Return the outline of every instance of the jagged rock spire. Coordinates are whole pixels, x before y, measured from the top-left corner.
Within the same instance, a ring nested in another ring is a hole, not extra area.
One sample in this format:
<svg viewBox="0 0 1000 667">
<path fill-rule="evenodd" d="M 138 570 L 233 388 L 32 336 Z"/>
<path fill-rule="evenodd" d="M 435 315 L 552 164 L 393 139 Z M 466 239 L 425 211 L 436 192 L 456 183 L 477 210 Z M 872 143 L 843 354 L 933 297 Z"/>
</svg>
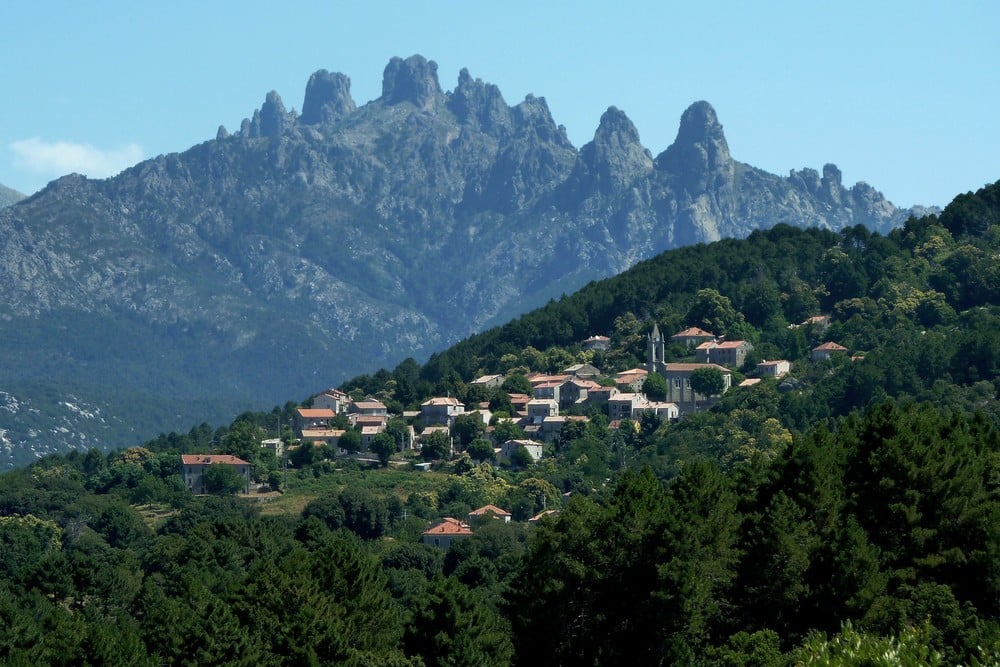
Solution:
<svg viewBox="0 0 1000 667">
<path fill-rule="evenodd" d="M 583 146 L 580 151 L 580 171 L 578 175 L 587 185 L 606 194 L 625 186 L 652 169 L 653 163 L 650 153 L 641 145 L 637 129 L 625 113 L 612 106 L 602 116 L 593 141 Z"/>
<path fill-rule="evenodd" d="M 330 121 L 352 112 L 357 108 L 350 94 L 350 78 L 340 73 L 332 73 L 325 70 L 319 70 L 312 74 L 307 84 L 303 106 L 301 120 L 302 124 L 317 124 Z"/>
<path fill-rule="evenodd" d="M 731 180 L 734 167 L 722 127 L 713 108 L 708 102 L 700 101 L 693 104 L 683 113 L 678 133 L 674 143 L 655 159 L 657 168 L 680 176 L 681 184 L 691 192 L 702 192 L 720 177 L 724 180 Z"/>
<path fill-rule="evenodd" d="M 414 55 L 404 60 L 398 57 L 392 58 L 384 70 L 382 100 L 387 105 L 409 102 L 420 108 L 430 108 L 442 94 L 437 75 L 437 62 L 426 60 L 423 56 Z"/>
</svg>

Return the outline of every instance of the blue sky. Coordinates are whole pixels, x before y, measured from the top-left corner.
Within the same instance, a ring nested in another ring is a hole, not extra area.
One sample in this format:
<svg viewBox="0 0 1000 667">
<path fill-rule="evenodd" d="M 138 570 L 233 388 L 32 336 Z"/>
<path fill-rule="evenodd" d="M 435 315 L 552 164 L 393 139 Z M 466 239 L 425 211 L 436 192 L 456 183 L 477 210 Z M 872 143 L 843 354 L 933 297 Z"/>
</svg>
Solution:
<svg viewBox="0 0 1000 667">
<path fill-rule="evenodd" d="M 556 122 L 564 125 L 577 148 L 591 139 L 604 110 L 615 105 L 633 119 L 644 145 L 656 156 L 673 141 L 682 111 L 702 98 L 714 105 L 736 159 L 777 174 L 832 162 L 842 170 L 845 184 L 866 180 L 899 205 L 944 205 L 956 195 L 1000 179 L 1000 84 L 1000 42 L 993 31 L 1000 22 L 1000 4 L 994 0 L 941 3 L 887 2 L 593 2 L 333 2 L 192 2 L 38 1 L 0 4 L 0 52 L 5 102 L 0 107 L 0 183 L 30 194 L 61 174 L 76 171 L 98 179 L 144 159 L 181 150 L 214 137 L 219 124 L 235 131 L 273 88 L 289 108 L 300 109 L 308 75 L 321 68 L 349 75 L 354 99 L 360 105 L 381 95 L 381 73 L 391 57 L 418 53 L 437 62 L 442 88 L 454 89 L 461 68 L 497 86 L 511 106 L 530 94 L 545 97 Z"/>
</svg>

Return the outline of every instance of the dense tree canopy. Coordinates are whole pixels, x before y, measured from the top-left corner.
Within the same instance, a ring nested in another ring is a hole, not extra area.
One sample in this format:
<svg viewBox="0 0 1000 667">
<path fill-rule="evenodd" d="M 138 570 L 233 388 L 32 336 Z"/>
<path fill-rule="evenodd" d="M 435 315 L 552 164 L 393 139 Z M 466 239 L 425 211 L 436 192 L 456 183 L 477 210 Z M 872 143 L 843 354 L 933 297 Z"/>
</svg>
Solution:
<svg viewBox="0 0 1000 667">
<path fill-rule="evenodd" d="M 422 366 L 412 360 L 347 383 L 352 392 L 408 407 L 437 392 L 500 404 L 500 395 L 465 384 L 483 372 L 509 372 L 507 389 L 531 392 L 525 371 L 559 371 L 572 361 L 620 371 L 642 362 L 648 330 L 707 325 L 752 340 L 763 358 L 793 361 L 792 376 L 728 390 L 709 408 L 665 424 L 650 414 L 612 425 L 600 410 L 566 422 L 539 463 L 521 460 L 518 470 L 485 464 L 500 441 L 525 436 L 517 423 L 500 418 L 489 434 L 478 417 L 461 419 L 454 458 L 445 433 L 426 437 L 423 451 L 437 470 L 427 473 L 371 468 L 322 446 L 299 445 L 282 491 L 260 499 L 191 494 L 180 477 L 180 454 L 211 450 L 239 454 L 272 475 L 279 469 L 258 447 L 270 424 L 289 423 L 293 406 L 241 416 L 228 428 L 199 427 L 106 455 L 96 449 L 49 457 L 0 477 L 0 662 L 7 664 L 333 664 L 366 665 L 495 664 L 777 665 L 874 663 L 890 653 L 915 664 L 996 664 L 1000 651 L 1000 299 L 998 185 L 956 199 L 941 215 L 914 220 L 884 237 L 856 227 L 833 233 L 780 226 L 747 239 L 687 248 L 645 263 L 616 280 L 599 283 L 441 353 Z M 467 514 L 489 502 L 512 512 L 512 523 L 487 518 L 445 551 L 421 541 L 429 522 Z M 374 447 L 385 463 L 410 429 L 399 417 Z M 813 363 L 809 351 L 827 340 L 842 343 L 851 353 Z M 608 351 L 582 351 L 577 341 L 600 331 L 611 335 Z M 692 358 L 685 345 L 669 345 L 668 360 Z M 822 307 L 830 324 L 804 323 Z M 706 394 L 722 393 L 691 379 Z"/>
</svg>

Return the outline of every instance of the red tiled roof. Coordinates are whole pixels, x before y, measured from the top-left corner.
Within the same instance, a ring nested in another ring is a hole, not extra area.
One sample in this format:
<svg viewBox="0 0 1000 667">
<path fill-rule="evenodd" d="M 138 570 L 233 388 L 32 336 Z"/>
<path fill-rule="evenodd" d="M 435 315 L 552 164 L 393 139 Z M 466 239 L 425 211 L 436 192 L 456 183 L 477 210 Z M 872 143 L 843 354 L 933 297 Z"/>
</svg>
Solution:
<svg viewBox="0 0 1000 667">
<path fill-rule="evenodd" d="M 563 382 L 570 378 L 570 376 L 565 374 L 555 375 L 546 375 L 541 374 L 528 378 L 533 387 L 541 383 L 556 382 L 562 383 Z"/>
<path fill-rule="evenodd" d="M 728 368 L 711 363 L 669 363 L 665 365 L 667 371 L 680 372 L 690 372 L 702 368 L 713 368 L 725 373 L 732 373 Z"/>
<path fill-rule="evenodd" d="M 374 400 L 376 401 L 359 401 L 353 402 L 354 406 L 359 409 L 386 409 L 385 404 L 380 401 Z"/>
<path fill-rule="evenodd" d="M 182 465 L 217 464 L 240 465 L 248 465 L 248 462 L 232 455 L 218 455 L 196 454 L 184 454 L 182 457 Z"/>
<path fill-rule="evenodd" d="M 716 344 L 718 349 L 731 349 L 738 348 L 746 343 L 746 341 L 740 340 L 733 340 L 731 341 L 724 341 Z"/>
<path fill-rule="evenodd" d="M 445 535 L 455 536 L 460 535 L 472 535 L 472 531 L 467 524 L 451 517 L 446 517 L 439 522 L 431 526 L 421 534 L 430 536 Z"/>
<path fill-rule="evenodd" d="M 671 338 L 686 337 L 714 337 L 714 334 L 711 333 L 696 327 L 690 327 L 671 336 Z"/>
<path fill-rule="evenodd" d="M 457 406 L 461 404 L 456 397 L 436 397 L 427 400 L 420 405 L 424 406 L 447 405 Z"/>
<path fill-rule="evenodd" d="M 489 514 L 493 514 L 497 516 L 511 516 L 511 513 L 496 506 L 491 504 L 489 504 L 470 512 L 469 511 L 469 516 L 483 516 Z"/>
<path fill-rule="evenodd" d="M 336 415 L 330 408 L 297 408 L 297 412 L 300 417 L 310 419 L 333 419 Z"/>
<path fill-rule="evenodd" d="M 827 342 L 812 349 L 815 351 L 845 351 L 848 349 L 834 342 Z"/>
<path fill-rule="evenodd" d="M 527 521 L 530 523 L 536 523 L 540 521 L 544 517 L 550 515 L 555 514 L 560 511 L 556 509 L 546 509 L 532 517 Z"/>
</svg>

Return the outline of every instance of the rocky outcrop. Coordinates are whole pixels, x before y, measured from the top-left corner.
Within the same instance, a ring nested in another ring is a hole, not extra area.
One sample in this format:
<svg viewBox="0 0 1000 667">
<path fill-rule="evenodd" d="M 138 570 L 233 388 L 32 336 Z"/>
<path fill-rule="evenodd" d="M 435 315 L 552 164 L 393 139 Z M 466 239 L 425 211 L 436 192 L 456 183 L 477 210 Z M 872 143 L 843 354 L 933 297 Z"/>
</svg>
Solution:
<svg viewBox="0 0 1000 667">
<path fill-rule="evenodd" d="M 356 106 L 350 94 L 350 79 L 345 75 L 338 73 L 331 73 L 326 70 L 320 70 L 312 74 L 307 84 L 300 122 L 304 124 L 311 125 L 330 123 L 356 110 Z"/>
<path fill-rule="evenodd" d="M 653 160 L 626 114 L 612 106 L 601 118 L 592 141 L 577 151 L 541 97 L 529 96 L 511 107 L 496 87 L 461 71 L 454 91 L 442 92 L 433 60 L 393 58 L 385 68 L 381 98 L 356 108 L 346 75 L 319 70 L 308 81 L 301 117 L 287 110 L 274 90 L 232 136 L 220 127 L 215 139 L 178 153 L 156 157 L 102 182 L 67 175 L 28 200 L 0 211 L 0 364 L 6 371 L 0 388 L 28 406 L 71 385 L 88 411 L 106 418 L 72 423 L 113 447 L 208 419 L 222 421 L 238 409 L 266 407 L 409 357 L 423 357 L 487 325 L 503 321 L 557 296 L 677 245 L 740 236 L 778 223 L 833 228 L 862 224 L 884 231 L 908 216 L 863 182 L 847 189 L 834 165 L 777 176 L 734 160 L 714 108 L 699 101 L 683 112 L 676 141 Z M 0 430 L 15 449 L 82 443 L 39 428 L 33 415 L 0 412 Z M 148 410 L 151 421 L 130 432 L 121 418 L 138 396 L 165 409 Z"/>
<path fill-rule="evenodd" d="M 404 59 L 397 57 L 392 58 L 384 71 L 381 101 L 387 105 L 393 105 L 408 102 L 421 109 L 430 109 L 442 96 L 437 74 L 437 64 L 418 55 Z"/>
</svg>

